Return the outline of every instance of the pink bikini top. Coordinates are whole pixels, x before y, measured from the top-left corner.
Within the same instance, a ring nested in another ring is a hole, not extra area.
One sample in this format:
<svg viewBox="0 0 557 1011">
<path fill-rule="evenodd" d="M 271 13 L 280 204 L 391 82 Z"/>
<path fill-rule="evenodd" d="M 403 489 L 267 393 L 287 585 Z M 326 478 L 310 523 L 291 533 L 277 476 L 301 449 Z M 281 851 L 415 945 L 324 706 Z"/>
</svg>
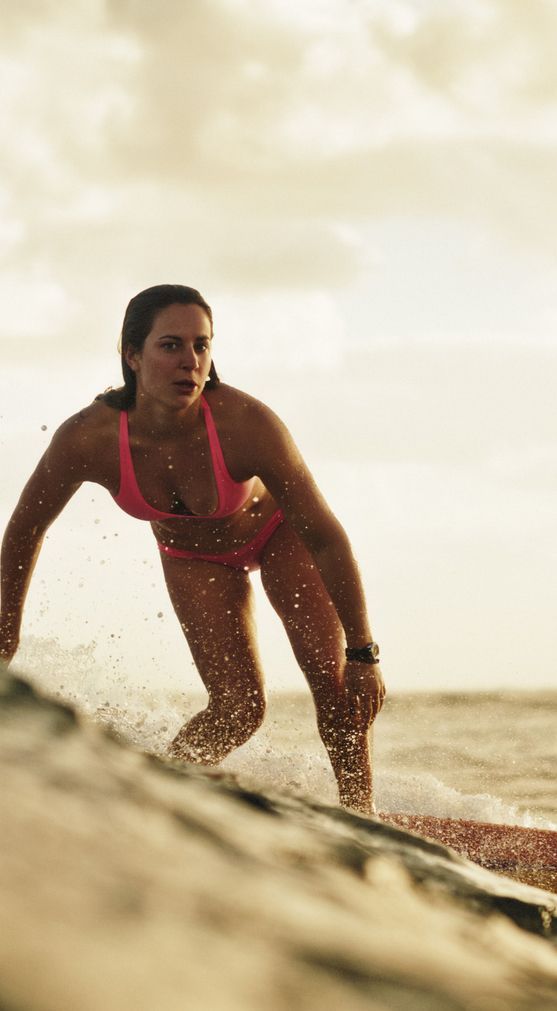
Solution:
<svg viewBox="0 0 557 1011">
<path fill-rule="evenodd" d="M 137 483 L 130 449 L 127 411 L 120 411 L 119 440 L 120 470 L 120 488 L 114 500 L 125 512 L 135 518 L 148 521 L 154 521 L 162 519 L 218 519 L 232 514 L 240 509 L 252 494 L 255 478 L 242 482 L 237 482 L 232 479 L 226 466 L 211 411 L 205 397 L 201 395 L 201 404 L 203 409 L 218 497 L 218 505 L 216 511 L 207 516 L 189 513 L 169 513 L 160 511 L 149 505 L 143 497 Z"/>
</svg>

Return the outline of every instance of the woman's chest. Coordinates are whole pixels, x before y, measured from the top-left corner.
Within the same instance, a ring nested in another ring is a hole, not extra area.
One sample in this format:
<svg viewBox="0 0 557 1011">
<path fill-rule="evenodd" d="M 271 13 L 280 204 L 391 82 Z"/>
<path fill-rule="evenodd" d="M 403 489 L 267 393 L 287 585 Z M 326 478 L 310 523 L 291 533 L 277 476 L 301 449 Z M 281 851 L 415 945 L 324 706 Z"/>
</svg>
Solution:
<svg viewBox="0 0 557 1011">
<path fill-rule="evenodd" d="M 207 439 L 202 435 L 187 439 L 182 438 L 156 441 L 130 440 L 130 453 L 133 477 L 143 498 L 154 508 L 168 513 L 210 515 L 218 509 L 219 497 L 214 460 Z"/>
</svg>

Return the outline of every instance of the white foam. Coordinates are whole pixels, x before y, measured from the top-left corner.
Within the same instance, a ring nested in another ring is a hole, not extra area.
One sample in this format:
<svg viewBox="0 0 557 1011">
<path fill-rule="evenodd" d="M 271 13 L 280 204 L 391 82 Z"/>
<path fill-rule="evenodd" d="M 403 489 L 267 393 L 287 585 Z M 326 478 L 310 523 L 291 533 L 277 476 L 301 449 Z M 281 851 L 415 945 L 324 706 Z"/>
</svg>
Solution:
<svg viewBox="0 0 557 1011">
<path fill-rule="evenodd" d="M 466 794 L 446 785 L 430 774 L 401 775 L 394 772 L 386 772 L 381 775 L 376 784 L 376 801 L 378 809 L 385 812 L 429 815 L 437 817 L 460 819 L 552 829 L 557 829 L 556 825 L 541 815 L 536 815 L 520 809 L 486 793 L 478 794 Z"/>
<path fill-rule="evenodd" d="M 383 771 L 375 780 L 375 801 L 377 810 L 390 813 L 402 813 L 518 825 L 556 830 L 557 825 L 541 815 L 522 810 L 488 794 L 465 794 L 445 784 L 430 774 L 403 775 L 393 771 Z M 247 786 L 264 790 L 280 789 L 301 794 L 327 804 L 338 804 L 336 788 L 330 765 L 325 756 L 313 752 L 283 751 L 255 738 L 224 761 L 222 768 L 232 772 Z"/>
<path fill-rule="evenodd" d="M 204 704 L 201 696 L 187 696 L 172 677 L 149 684 L 141 684 L 127 674 L 98 665 L 94 643 L 77 647 L 70 651 L 62 649 L 56 639 L 45 640 L 30 637 L 23 643 L 15 666 L 31 678 L 39 690 L 73 705 L 80 711 L 112 728 L 124 740 L 141 750 L 160 755 L 166 754 L 169 742 L 185 720 Z M 327 756 L 316 735 L 309 703 L 307 716 L 298 708 L 276 728 L 271 719 L 267 721 L 256 736 L 226 759 L 221 768 L 233 773 L 248 787 L 263 790 L 284 790 L 310 797 L 322 803 L 334 804 L 338 802 L 335 782 Z M 487 793 L 462 793 L 428 773 L 399 773 L 396 769 L 382 768 L 375 781 L 376 808 L 383 812 L 416 814 L 557 829 L 557 825 L 538 813 L 531 813 Z"/>
</svg>

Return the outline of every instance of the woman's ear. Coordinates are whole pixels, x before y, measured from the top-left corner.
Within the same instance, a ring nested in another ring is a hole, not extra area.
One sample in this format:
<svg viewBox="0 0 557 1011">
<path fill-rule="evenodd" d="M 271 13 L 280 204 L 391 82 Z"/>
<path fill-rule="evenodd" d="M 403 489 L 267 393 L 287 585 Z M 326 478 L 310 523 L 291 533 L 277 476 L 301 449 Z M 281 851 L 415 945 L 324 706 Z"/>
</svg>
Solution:
<svg viewBox="0 0 557 1011">
<path fill-rule="evenodd" d="M 132 371 L 137 372 L 139 367 L 138 360 L 140 356 L 136 349 L 135 350 L 132 346 L 128 346 L 125 351 L 124 355 L 126 363 Z"/>
</svg>

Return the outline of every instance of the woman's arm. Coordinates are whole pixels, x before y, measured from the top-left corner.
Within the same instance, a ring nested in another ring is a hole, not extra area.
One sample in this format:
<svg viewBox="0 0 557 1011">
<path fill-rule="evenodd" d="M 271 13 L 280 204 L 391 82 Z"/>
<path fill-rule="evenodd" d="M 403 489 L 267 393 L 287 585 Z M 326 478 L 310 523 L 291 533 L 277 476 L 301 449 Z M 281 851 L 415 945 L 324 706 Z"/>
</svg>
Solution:
<svg viewBox="0 0 557 1011">
<path fill-rule="evenodd" d="M 261 479 L 312 556 L 344 629 L 347 646 L 359 648 L 373 640 L 360 574 L 346 533 L 327 505 L 286 427 L 271 410 L 261 404 L 255 406 L 249 443 L 255 455 L 254 471 Z M 344 700 L 350 727 L 358 733 L 366 732 L 381 708 L 386 694 L 380 667 L 356 661 L 345 661 L 343 678 Z"/>
<path fill-rule="evenodd" d="M 9 662 L 17 651 L 24 604 L 34 568 L 46 531 L 85 479 L 84 463 L 79 447 L 80 420 L 77 416 L 66 421 L 57 432 L 24 489 L 5 531 L 0 558 L 1 609 L 0 614 L 0 658 Z"/>
<path fill-rule="evenodd" d="M 283 510 L 288 521 L 310 551 L 343 626 L 348 646 L 359 647 L 369 643 L 372 637 L 361 578 L 348 538 L 342 526 L 330 510 L 286 427 L 274 413 L 264 405 L 258 403 L 254 409 L 253 427 L 250 439 L 255 458 L 253 468 Z"/>
</svg>

